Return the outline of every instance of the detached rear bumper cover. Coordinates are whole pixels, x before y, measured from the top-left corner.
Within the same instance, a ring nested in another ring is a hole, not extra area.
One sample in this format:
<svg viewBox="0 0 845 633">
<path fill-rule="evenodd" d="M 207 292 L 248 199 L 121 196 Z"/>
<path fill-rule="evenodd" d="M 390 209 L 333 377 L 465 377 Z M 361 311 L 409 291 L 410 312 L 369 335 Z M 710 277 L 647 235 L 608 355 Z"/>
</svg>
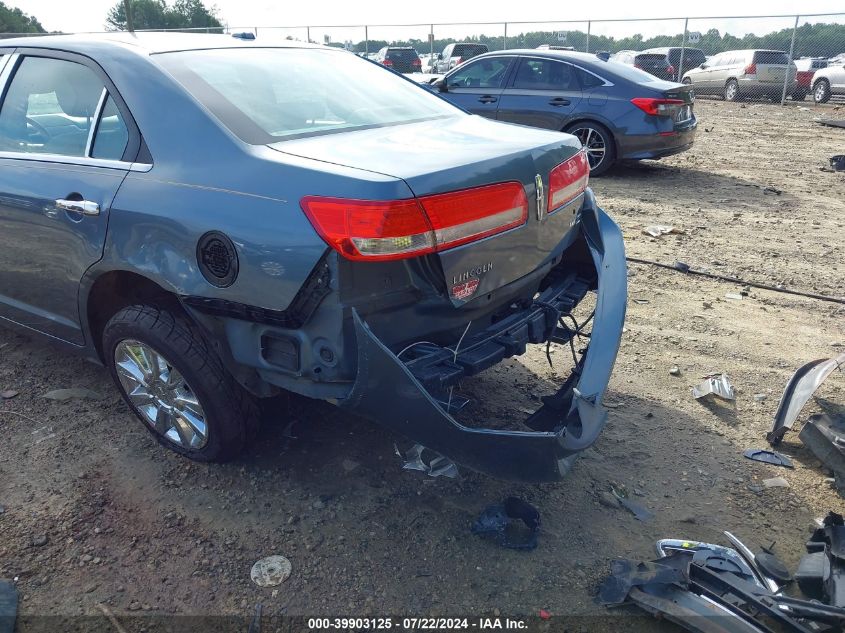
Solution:
<svg viewBox="0 0 845 633">
<path fill-rule="evenodd" d="M 582 228 L 592 255 L 598 278 L 596 310 L 589 349 L 583 360 L 577 385 L 570 378 L 531 418 L 552 417 L 559 424 L 549 425 L 551 432 L 512 431 L 472 428 L 460 424 L 438 404 L 409 370 L 374 334 L 356 312 L 354 316 L 358 348 L 358 374 L 350 396 L 337 404 L 351 411 L 369 418 L 474 470 L 507 480 L 531 482 L 554 481 L 561 479 L 570 469 L 574 455 L 592 445 L 605 425 L 608 414 L 601 404 L 619 348 L 626 308 L 627 278 L 623 239 L 619 228 L 593 201 L 590 194 L 582 210 Z"/>
</svg>

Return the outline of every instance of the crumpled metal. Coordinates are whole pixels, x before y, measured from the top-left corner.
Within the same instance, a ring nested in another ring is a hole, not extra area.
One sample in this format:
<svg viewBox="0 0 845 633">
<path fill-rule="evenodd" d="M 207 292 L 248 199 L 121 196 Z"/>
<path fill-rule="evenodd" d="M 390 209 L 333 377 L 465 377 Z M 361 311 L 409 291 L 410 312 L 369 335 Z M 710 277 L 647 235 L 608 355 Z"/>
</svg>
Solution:
<svg viewBox="0 0 845 633">
<path fill-rule="evenodd" d="M 704 377 L 703 381 L 692 388 L 692 395 L 697 399 L 703 398 L 711 394 L 720 398 L 731 401 L 735 400 L 735 390 L 725 373 L 718 373 Z"/>
</svg>

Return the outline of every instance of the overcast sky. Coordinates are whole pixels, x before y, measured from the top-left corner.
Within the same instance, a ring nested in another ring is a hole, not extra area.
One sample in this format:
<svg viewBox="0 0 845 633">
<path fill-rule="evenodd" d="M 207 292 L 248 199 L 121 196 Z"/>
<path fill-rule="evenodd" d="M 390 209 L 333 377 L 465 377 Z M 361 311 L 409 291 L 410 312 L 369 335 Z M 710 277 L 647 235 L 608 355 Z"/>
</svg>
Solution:
<svg viewBox="0 0 845 633">
<path fill-rule="evenodd" d="M 258 0 L 208 0 L 205 5 L 216 5 L 220 20 L 232 27 L 370 24 L 404 24 L 426 22 L 519 21 L 681 17 L 689 4 L 670 0 L 651 0 L 646 3 L 627 0 L 606 0 L 595 4 L 583 3 L 578 6 L 558 0 L 537 0 L 521 3 L 510 0 L 463 0 L 459 2 L 402 2 L 379 0 L 324 0 L 305 2 Z M 7 5 L 16 6 L 26 13 L 35 16 L 48 30 L 77 31 L 99 31 L 104 29 L 105 17 L 115 0 L 5 0 Z M 755 15 L 789 14 L 799 10 L 804 13 L 845 12 L 844 0 L 809 0 L 800 3 L 795 0 L 709 0 L 693 6 L 694 16 Z M 720 20 L 692 22 L 690 29 L 704 30 L 718 28 L 738 35 L 792 26 L 792 19 L 755 23 Z M 676 33 L 683 30 L 683 21 L 660 24 L 625 25 L 622 32 L 651 34 L 662 32 Z M 427 27 L 388 32 L 382 29 L 370 30 L 370 38 L 426 37 Z M 335 42 L 347 38 L 363 39 L 363 32 L 336 29 L 331 33 Z M 593 25 L 593 31 L 614 35 L 620 33 L 620 24 Z M 511 34 L 524 30 L 538 30 L 542 27 L 515 25 L 508 29 Z M 477 32 L 479 28 L 457 27 L 454 37 Z M 487 34 L 498 34 L 500 27 L 484 27 Z M 322 29 L 311 32 L 312 39 L 322 38 Z M 845 14 L 838 21 L 845 24 Z"/>
</svg>

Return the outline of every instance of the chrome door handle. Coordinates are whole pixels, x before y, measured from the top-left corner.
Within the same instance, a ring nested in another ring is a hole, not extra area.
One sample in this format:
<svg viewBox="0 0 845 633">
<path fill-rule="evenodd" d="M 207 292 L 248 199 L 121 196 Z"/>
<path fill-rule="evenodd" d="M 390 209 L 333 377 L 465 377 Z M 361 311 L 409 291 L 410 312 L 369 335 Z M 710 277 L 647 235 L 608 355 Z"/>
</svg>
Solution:
<svg viewBox="0 0 845 633">
<path fill-rule="evenodd" d="M 98 203 L 85 200 L 81 200 L 57 199 L 55 202 L 57 207 L 66 211 L 70 211 L 82 214 L 88 216 L 96 216 L 100 214 L 100 207 Z"/>
</svg>

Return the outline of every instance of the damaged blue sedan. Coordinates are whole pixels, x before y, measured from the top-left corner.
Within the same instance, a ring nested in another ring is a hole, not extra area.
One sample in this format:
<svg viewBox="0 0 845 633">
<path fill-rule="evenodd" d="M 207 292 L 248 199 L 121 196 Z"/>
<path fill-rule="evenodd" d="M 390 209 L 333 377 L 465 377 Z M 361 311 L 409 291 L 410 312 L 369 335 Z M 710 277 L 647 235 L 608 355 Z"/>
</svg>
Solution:
<svg viewBox="0 0 845 633">
<path fill-rule="evenodd" d="M 346 52 L 297 42 L 270 46 L 219 35 L 167 34 L 109 34 L 4 40 L 0 53 L 0 320 L 79 351 L 106 366 L 129 407 L 163 445 L 194 460 L 217 461 L 236 456 L 257 432 L 260 399 L 288 391 L 333 403 L 349 412 L 367 417 L 473 470 L 515 481 L 554 481 L 566 474 L 576 455 L 594 442 L 607 421 L 602 402 L 619 347 L 626 305 L 626 268 L 621 230 L 599 207 L 588 185 L 589 165 L 580 143 L 572 135 L 500 123 L 469 114 L 413 83 Z M 456 384 L 536 345 L 571 345 L 590 322 L 589 349 L 574 357 L 574 371 L 534 414 L 506 429 L 472 417 L 472 403 L 453 391 Z M 590 292 L 595 311 L 575 327 L 568 317 Z"/>
</svg>

